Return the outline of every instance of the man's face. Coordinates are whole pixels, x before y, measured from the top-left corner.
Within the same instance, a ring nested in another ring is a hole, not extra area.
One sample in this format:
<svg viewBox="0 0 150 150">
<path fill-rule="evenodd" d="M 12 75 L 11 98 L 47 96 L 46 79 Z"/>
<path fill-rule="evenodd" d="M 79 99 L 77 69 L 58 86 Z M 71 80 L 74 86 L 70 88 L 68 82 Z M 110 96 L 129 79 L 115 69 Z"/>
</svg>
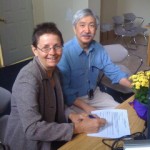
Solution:
<svg viewBox="0 0 150 150">
<path fill-rule="evenodd" d="M 96 22 L 95 18 L 94 18 L 91 16 L 87 16 L 85 17 L 84 17 L 79 20 L 74 28 L 74 31 L 77 38 L 81 46 L 86 45 L 84 44 L 89 44 L 93 39 L 95 35 L 97 27 L 96 29 Z"/>
</svg>

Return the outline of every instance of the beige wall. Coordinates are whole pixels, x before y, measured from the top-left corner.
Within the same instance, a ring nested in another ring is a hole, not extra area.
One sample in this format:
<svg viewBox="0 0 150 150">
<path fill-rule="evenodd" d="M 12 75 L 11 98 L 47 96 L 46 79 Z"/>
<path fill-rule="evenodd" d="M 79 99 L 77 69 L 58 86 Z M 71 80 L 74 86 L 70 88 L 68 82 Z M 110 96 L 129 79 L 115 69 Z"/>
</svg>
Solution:
<svg viewBox="0 0 150 150">
<path fill-rule="evenodd" d="M 32 0 L 33 6 L 33 10 L 34 24 L 35 25 L 44 21 L 44 10 L 43 1 L 39 0 Z"/>
<path fill-rule="evenodd" d="M 117 4 L 118 2 L 117 9 L 117 14 L 120 15 L 118 14 L 122 15 L 124 13 L 131 12 L 135 13 L 136 16 L 139 16 L 144 18 L 145 20 L 143 25 L 145 25 L 149 23 L 150 23 L 150 0 L 116 0 L 118 1 Z"/>
<path fill-rule="evenodd" d="M 101 0 L 101 23 L 112 23 L 112 16 L 113 16 L 117 15 L 117 0 Z"/>
<path fill-rule="evenodd" d="M 72 18 L 75 12 L 80 9 L 85 8 L 90 8 L 97 12 L 97 13 L 100 18 L 100 1 L 102 0 L 68 0 L 70 1 L 66 0 L 46 0 L 40 1 L 42 0 L 32 0 L 33 2 L 34 23 L 36 26 L 36 24 L 44 21 L 48 21 L 55 22 L 61 31 L 65 42 L 72 38 L 74 35 L 72 27 Z M 95 37 L 96 40 L 99 41 L 99 28 Z"/>
<path fill-rule="evenodd" d="M 69 39 L 73 34 L 72 28 L 71 21 L 70 19 L 72 18 L 73 8 L 73 1 L 69 0 L 70 1 L 66 0 L 63 0 L 63 3 L 62 0 L 43 0 L 44 4 L 44 20 L 46 21 L 50 21 L 55 22 L 61 31 L 63 35 L 65 41 Z"/>
<path fill-rule="evenodd" d="M 100 16 L 100 0 L 92 0 L 92 2 L 89 0 L 55 0 L 43 0 L 44 12 L 44 21 L 50 21 L 55 22 L 61 31 L 63 35 L 64 41 L 67 41 L 73 37 L 74 35 L 72 27 L 72 18 L 75 12 L 80 9 L 85 8 L 94 8 L 94 9 Z M 99 34 L 96 35 L 96 40 L 99 40 Z"/>
<path fill-rule="evenodd" d="M 38 0 L 32 0 L 34 4 L 33 5 L 33 11 L 35 18 L 35 24 L 36 24 L 43 21 L 52 21 L 56 22 L 56 23 L 63 33 L 63 34 L 65 41 L 69 39 L 73 36 L 72 26 L 71 24 L 72 16 L 75 12 L 77 10 L 83 8 L 89 7 L 96 11 L 100 16 L 100 19 L 102 23 L 112 23 L 112 16 L 118 15 L 122 15 L 124 13 L 128 12 L 132 12 L 139 16 L 143 17 L 145 20 L 143 26 L 144 26 L 149 23 L 150 23 L 150 16 L 149 18 L 150 10 L 149 8 L 150 4 L 150 0 L 68 0 L 54 0 L 42 0 L 44 1 Z"/>
<path fill-rule="evenodd" d="M 99 17 L 100 19 L 101 7 L 101 0 L 89 0 L 89 8 L 95 11 L 96 13 Z M 95 37 L 96 41 L 100 41 L 100 26 L 97 30 L 96 35 Z"/>
</svg>

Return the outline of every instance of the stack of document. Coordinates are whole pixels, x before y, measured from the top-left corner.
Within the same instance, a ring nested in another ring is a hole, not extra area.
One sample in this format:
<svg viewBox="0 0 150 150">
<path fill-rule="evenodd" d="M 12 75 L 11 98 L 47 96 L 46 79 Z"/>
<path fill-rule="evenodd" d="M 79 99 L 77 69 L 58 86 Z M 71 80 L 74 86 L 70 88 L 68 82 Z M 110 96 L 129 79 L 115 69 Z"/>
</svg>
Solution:
<svg viewBox="0 0 150 150">
<path fill-rule="evenodd" d="M 130 130 L 128 118 L 127 110 L 119 109 L 108 109 L 106 110 L 100 110 L 92 111 L 92 114 L 95 114 L 101 118 L 105 118 L 107 122 L 105 126 L 100 128 L 99 132 L 95 133 L 88 134 L 86 135 L 95 137 L 110 138 L 119 138 L 126 135 L 130 135 Z"/>
</svg>

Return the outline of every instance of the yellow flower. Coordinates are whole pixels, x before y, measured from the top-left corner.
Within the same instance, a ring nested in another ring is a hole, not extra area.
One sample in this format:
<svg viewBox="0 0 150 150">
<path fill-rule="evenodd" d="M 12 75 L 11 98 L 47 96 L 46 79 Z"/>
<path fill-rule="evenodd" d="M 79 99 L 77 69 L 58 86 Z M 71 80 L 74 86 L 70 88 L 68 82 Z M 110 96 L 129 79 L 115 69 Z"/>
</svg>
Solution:
<svg viewBox="0 0 150 150">
<path fill-rule="evenodd" d="M 146 71 L 145 74 L 146 72 L 146 76 L 150 76 L 150 71 Z"/>
<path fill-rule="evenodd" d="M 137 98 L 140 102 L 145 103 L 147 103 L 148 91 L 148 90 L 150 83 L 150 71 L 140 71 L 135 74 L 129 77 L 129 79 L 132 83 L 133 89 L 135 93 L 135 98 Z"/>
</svg>

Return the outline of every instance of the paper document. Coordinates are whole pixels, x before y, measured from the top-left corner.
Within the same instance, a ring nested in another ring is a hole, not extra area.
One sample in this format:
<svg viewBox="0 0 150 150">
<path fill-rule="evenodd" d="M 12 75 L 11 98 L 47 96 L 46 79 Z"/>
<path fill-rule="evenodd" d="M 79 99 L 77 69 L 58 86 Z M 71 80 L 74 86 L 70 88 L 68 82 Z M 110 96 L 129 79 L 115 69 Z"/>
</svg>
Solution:
<svg viewBox="0 0 150 150">
<path fill-rule="evenodd" d="M 106 110 L 100 110 L 92 111 L 92 114 L 95 114 L 101 118 L 105 118 L 107 122 L 105 126 L 100 128 L 99 132 L 98 133 L 86 134 L 89 136 L 99 137 L 108 138 L 118 138 L 122 136 L 129 135 L 130 133 L 129 123 L 128 118 L 127 110 L 119 109 L 110 109 Z"/>
</svg>

